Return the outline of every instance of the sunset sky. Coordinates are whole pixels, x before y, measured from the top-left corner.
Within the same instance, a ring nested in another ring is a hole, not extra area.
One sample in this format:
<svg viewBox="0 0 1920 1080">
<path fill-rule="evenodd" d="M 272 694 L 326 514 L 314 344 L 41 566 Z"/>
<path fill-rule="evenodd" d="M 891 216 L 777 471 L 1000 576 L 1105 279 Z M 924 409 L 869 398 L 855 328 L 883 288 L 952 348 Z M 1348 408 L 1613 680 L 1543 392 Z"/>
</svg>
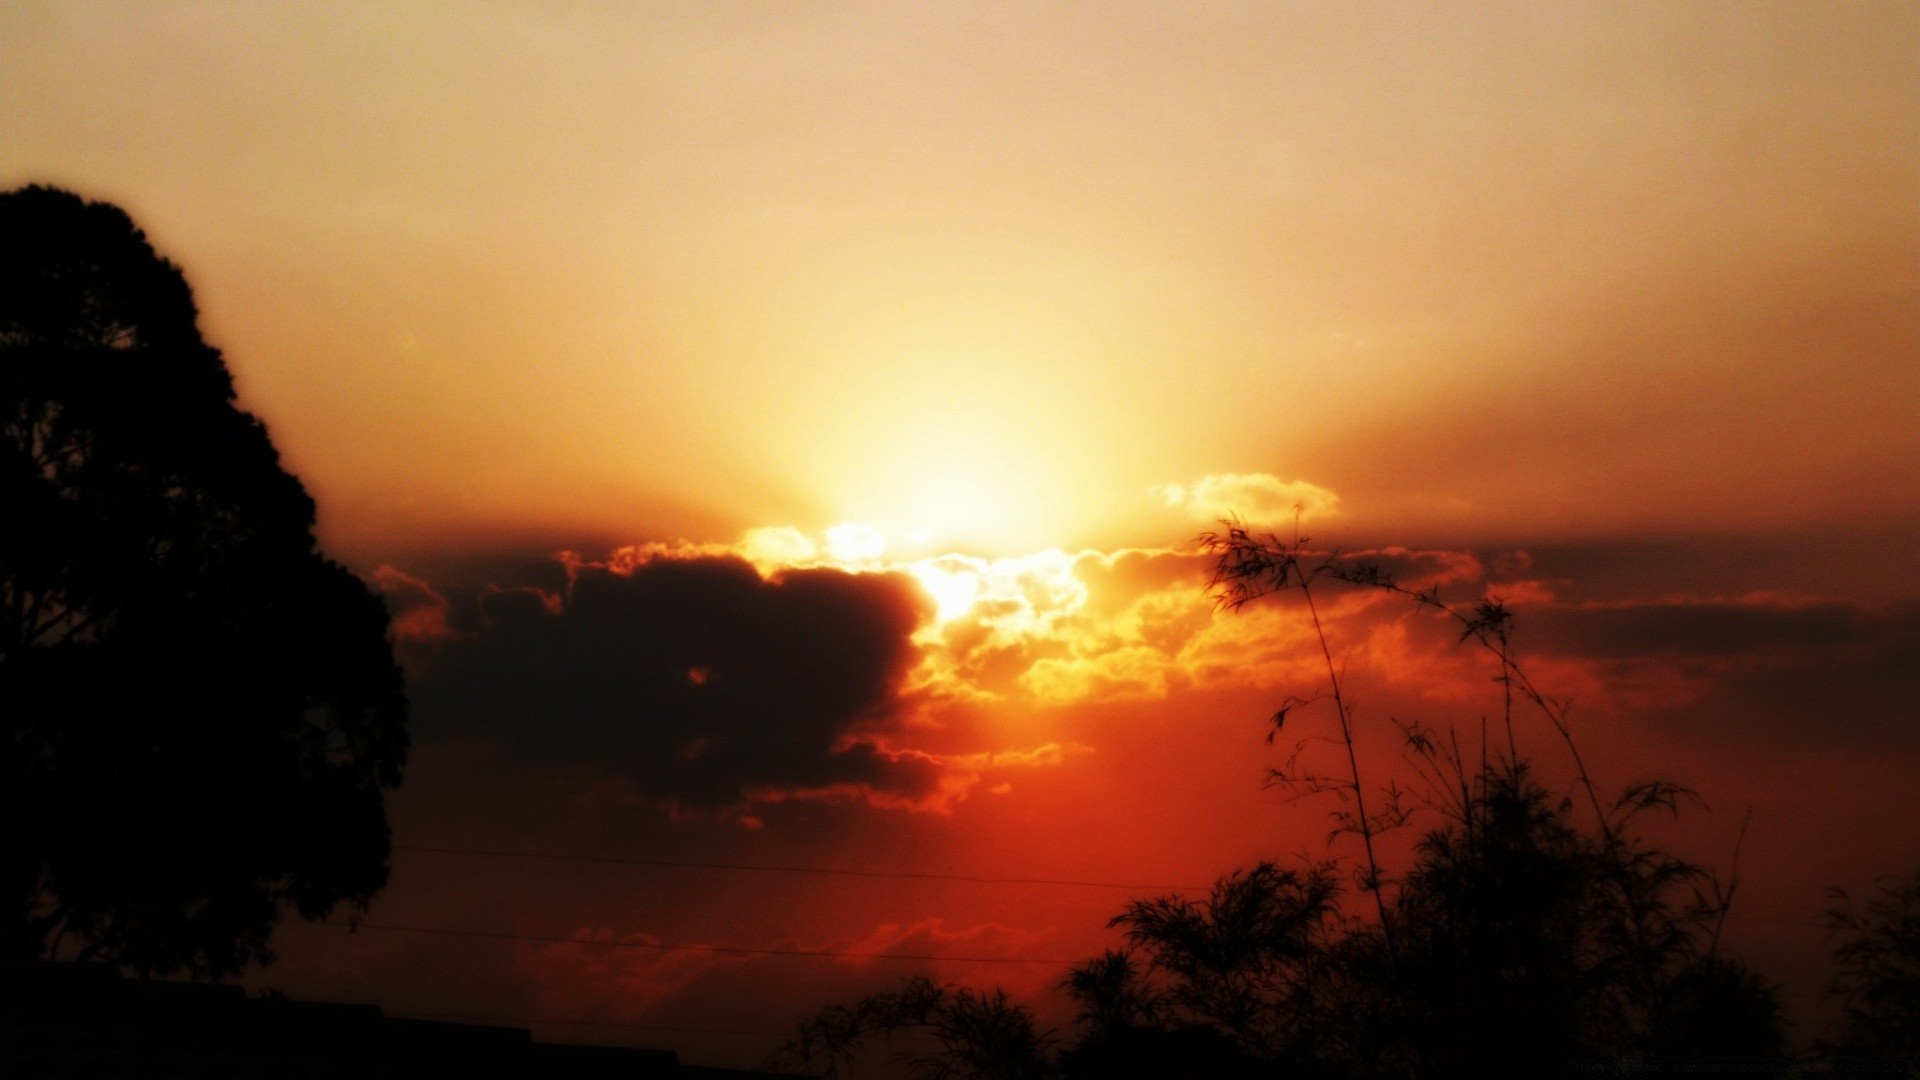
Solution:
<svg viewBox="0 0 1920 1080">
<path fill-rule="evenodd" d="M 186 274 L 249 407 L 319 501 L 321 545 L 387 595 L 410 678 L 416 752 L 394 799 L 395 875 L 360 933 L 285 928 L 281 963 L 248 980 L 304 998 L 377 1002 L 396 1014 L 498 1017 L 549 1038 L 670 1047 L 694 1064 L 753 1065 L 800 1015 L 924 971 L 1049 1002 L 1066 962 L 1114 943 L 1104 923 L 1128 898 L 1324 848 L 1326 811 L 1266 788 L 1265 718 L 1285 695 L 1318 690 L 1317 647 L 1292 602 L 1216 611 L 1192 538 L 1226 514 L 1380 557 L 1464 604 L 1490 591 L 1514 604 L 1521 663 L 1571 714 L 1601 784 L 1667 776 L 1706 801 L 1660 838 L 1725 871 L 1748 808 L 1733 945 L 1787 987 L 1802 1041 L 1816 1033 L 1826 890 L 1920 867 L 1920 581 L 1920 8 L 1910 3 L 1116 4 L 841 3 L 121 4 L 27 2 L 0 9 L 0 187 L 46 182 L 124 206 Z M 1486 660 L 1392 597 L 1330 594 L 1332 644 L 1347 665 L 1375 775 L 1400 768 L 1391 717 L 1473 729 L 1497 705 Z M 1565 753 L 1540 730 L 1522 739 L 1563 780 Z M 568 943 L 586 937 L 701 948 L 614 948 Z"/>
</svg>

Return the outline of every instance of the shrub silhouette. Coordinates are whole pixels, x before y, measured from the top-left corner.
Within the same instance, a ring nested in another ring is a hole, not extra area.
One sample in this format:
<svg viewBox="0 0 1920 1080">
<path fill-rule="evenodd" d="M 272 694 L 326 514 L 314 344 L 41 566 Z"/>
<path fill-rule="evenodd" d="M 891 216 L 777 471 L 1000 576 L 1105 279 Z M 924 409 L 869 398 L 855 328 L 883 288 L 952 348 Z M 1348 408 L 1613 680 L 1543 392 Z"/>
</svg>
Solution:
<svg viewBox="0 0 1920 1080">
<path fill-rule="evenodd" d="M 1837 937 L 1833 950 L 1836 973 L 1826 990 L 1843 1008 L 1838 1034 L 1821 1045 L 1827 1052 L 1844 1056 L 1920 1060 L 1920 870 L 1905 876 L 1882 879 L 1878 893 L 1856 907 L 1844 891 L 1835 890 L 1836 906 L 1828 911 L 1828 924 Z"/>
<path fill-rule="evenodd" d="M 342 904 L 361 905 L 386 882 L 389 843 L 382 792 L 398 783 L 406 751 L 405 702 L 382 604 L 358 579 L 315 549 L 313 502 L 281 466 L 263 424 L 235 406 L 233 384 L 219 352 L 202 341 L 188 283 L 118 208 L 40 186 L 0 193 L 0 711 L 6 731 L 0 746 L 0 960 L 14 963 L 42 956 L 110 960 L 146 971 L 225 975 L 270 956 L 270 930 L 284 907 L 314 919 Z"/>
<path fill-rule="evenodd" d="M 1400 971 L 1383 971 L 1376 991 L 1396 1009 L 1376 1044 L 1397 1046 L 1398 1072 L 1424 1076 L 1474 1068 L 1538 1074 L 1563 1066 L 1570 1059 L 1635 1059 L 1647 1057 L 1772 1057 L 1781 1051 L 1780 1018 L 1773 990 L 1741 964 L 1714 949 L 1712 931 L 1721 909 L 1701 897 L 1701 870 L 1656 849 L 1577 827 L 1565 798 L 1556 798 L 1519 763 L 1493 767 L 1464 817 L 1424 836 L 1394 913 L 1403 941 Z M 1630 803 L 1614 821 L 1617 837 L 1643 805 Z"/>
<path fill-rule="evenodd" d="M 1126 954 L 1104 962 L 1105 971 L 1134 976 L 1142 985 L 1134 992 L 1155 1002 L 1161 1026 L 1213 1029 L 1249 1058 L 1262 1059 L 1296 1052 L 1319 1028 L 1320 971 L 1340 887 L 1331 865 L 1322 865 L 1296 872 L 1265 862 L 1250 870 L 1233 872 L 1216 883 L 1208 897 L 1198 902 L 1175 896 L 1135 901 L 1110 924 L 1125 929 L 1128 946 L 1142 959 L 1136 966 Z M 1078 998 L 1094 983 L 1082 975 L 1096 969 L 1082 968 L 1069 977 L 1069 989 Z"/>
<path fill-rule="evenodd" d="M 1717 946 L 1732 887 L 1638 837 L 1638 821 L 1651 810 L 1677 811 L 1689 792 L 1666 782 L 1637 783 L 1607 802 L 1587 773 L 1563 707 L 1538 691 L 1512 657 L 1509 613 L 1491 597 L 1464 611 L 1448 607 L 1435 593 L 1406 590 L 1376 566 L 1233 527 L 1201 539 L 1216 557 L 1215 594 L 1230 607 L 1285 589 L 1301 592 L 1325 662 L 1326 691 L 1285 701 L 1272 720 L 1276 734 L 1292 715 L 1323 700 L 1332 706 L 1346 773 L 1279 772 L 1274 779 L 1303 795 L 1333 794 L 1335 833 L 1359 838 L 1362 862 L 1354 876 L 1375 917 L 1363 920 L 1342 907 L 1342 875 L 1335 860 L 1288 869 L 1269 862 L 1225 876 L 1204 898 L 1162 897 L 1133 901 L 1114 921 L 1126 944 L 1072 969 L 1063 987 L 1080 1008 L 1078 1039 L 1043 1062 L 1053 1076 L 1276 1075 L 1349 1078 L 1557 1074 L 1579 1060 L 1641 1060 L 1660 1057 L 1778 1059 L 1784 1042 L 1776 990 Z M 1313 594 L 1324 583 L 1385 590 L 1458 620 L 1462 640 L 1482 645 L 1499 665 L 1507 749 L 1467 760 L 1455 735 L 1409 724 L 1400 729 L 1427 796 L 1416 801 L 1394 782 L 1374 790 L 1371 809 L 1354 737 L 1355 722 Z M 776 1064 L 836 1067 L 862 1041 L 889 1030 L 883 995 L 805 1023 Z M 1587 815 L 1575 813 L 1575 797 L 1550 791 L 1512 747 L 1516 704 L 1536 706 L 1567 748 Z M 1379 861 L 1378 836 L 1414 822 L 1418 814 L 1434 819 L 1397 875 Z M 949 1054 L 939 1075 L 1003 1075 Z M 822 1023 L 849 1014 L 870 1018 L 867 1024 Z"/>
<path fill-rule="evenodd" d="M 851 1006 L 831 1006 L 801 1024 L 796 1038 L 776 1052 L 768 1067 L 779 1069 L 824 1066 L 826 1076 L 834 1076 L 865 1040 L 904 1033 L 922 1038 L 916 1047 L 900 1053 L 911 1075 L 943 1080 L 953 1077 L 977 1077 L 983 1080 L 1036 1080 L 1053 1075 L 1046 1038 L 1035 1029 L 1031 1010 L 1013 1003 L 999 990 L 983 992 L 961 987 L 939 985 L 923 977 L 913 977 L 898 991 L 872 995 Z"/>
<path fill-rule="evenodd" d="M 1245 1058 L 1305 1075 L 1406 1076 L 1465 1074 L 1546 1075 L 1574 1060 L 1661 1057 L 1773 1058 L 1781 1052 L 1780 1017 L 1773 990 L 1738 962 L 1710 948 L 1714 911 L 1689 889 L 1699 871 L 1643 845 L 1613 846 L 1574 824 L 1565 798 L 1556 799 L 1520 765 L 1490 771 L 1459 816 L 1424 836 L 1389 912 L 1398 932 L 1391 952 L 1378 924 L 1344 920 L 1337 911 L 1338 879 L 1330 863 L 1290 872 L 1268 863 L 1223 879 L 1204 903 L 1174 897 L 1135 901 L 1114 923 L 1126 929 L 1129 951 L 1110 953 L 1073 971 L 1066 988 L 1082 1004 L 1087 1043 L 1125 1043 L 1116 1033 L 1205 1029 Z M 1632 902 L 1623 900 L 1618 881 L 1632 880 Z"/>
</svg>

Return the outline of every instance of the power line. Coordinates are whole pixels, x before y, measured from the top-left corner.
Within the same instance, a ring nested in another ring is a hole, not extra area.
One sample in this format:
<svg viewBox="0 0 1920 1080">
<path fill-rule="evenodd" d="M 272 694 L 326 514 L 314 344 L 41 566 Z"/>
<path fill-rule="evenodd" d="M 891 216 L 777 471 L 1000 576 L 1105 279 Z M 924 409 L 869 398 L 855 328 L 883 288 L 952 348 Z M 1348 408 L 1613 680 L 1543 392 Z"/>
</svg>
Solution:
<svg viewBox="0 0 1920 1080">
<path fill-rule="evenodd" d="M 1209 887 L 1197 885 L 1138 884 L 1070 879 L 982 876 L 927 872 L 862 870 L 775 864 L 728 863 L 605 856 L 397 844 L 394 849 L 426 853 L 457 856 L 546 860 L 651 867 L 656 868 L 771 872 L 880 879 L 924 880 L 996 885 L 1031 885 L 1100 888 L 1136 891 L 1203 890 Z"/>
<path fill-rule="evenodd" d="M 441 936 L 664 951 L 686 951 L 738 955 L 952 962 L 998 964 L 1063 966 L 1080 962 L 1084 959 L 990 957 L 800 949 L 596 939 L 520 933 L 411 926 L 365 922 L 355 924 L 335 922 L 294 922 L 287 925 L 325 927 Z"/>
<path fill-rule="evenodd" d="M 470 857 L 542 860 L 674 869 L 768 872 L 877 879 L 946 881 L 992 885 L 1026 885 L 1099 888 L 1135 891 L 1209 891 L 1210 886 L 1191 884 L 1138 884 L 1072 879 L 982 876 L 927 872 L 864 870 L 780 864 L 727 863 L 683 860 L 646 859 L 629 857 L 397 844 L 394 849 L 433 854 Z M 1827 924 L 1821 921 L 1728 913 L 1728 920 L 1825 928 Z"/>
<path fill-rule="evenodd" d="M 395 1019 L 440 1020 L 501 1025 L 545 1026 L 581 1026 L 694 1034 L 782 1037 L 789 1036 L 792 1032 L 751 1029 L 733 1029 L 575 1019 L 499 1016 L 453 1013 L 415 1012 L 408 1009 L 398 1012 L 387 1012 Z"/>
</svg>

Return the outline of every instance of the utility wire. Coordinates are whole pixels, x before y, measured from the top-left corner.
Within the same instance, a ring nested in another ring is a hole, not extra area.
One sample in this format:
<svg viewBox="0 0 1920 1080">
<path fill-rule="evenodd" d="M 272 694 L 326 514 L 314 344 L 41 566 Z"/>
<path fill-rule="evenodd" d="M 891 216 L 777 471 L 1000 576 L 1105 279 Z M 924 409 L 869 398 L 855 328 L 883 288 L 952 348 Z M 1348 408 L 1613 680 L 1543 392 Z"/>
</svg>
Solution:
<svg viewBox="0 0 1920 1080">
<path fill-rule="evenodd" d="M 432 854 L 471 857 L 557 861 L 659 868 L 767 872 L 880 879 L 946 881 L 993 885 L 1027 885 L 1098 888 L 1138 891 L 1209 891 L 1211 886 L 1192 884 L 1137 884 L 1071 879 L 982 876 L 926 872 L 862 870 L 778 864 L 727 863 L 542 852 L 397 844 L 394 849 Z M 1729 920 L 1826 928 L 1822 921 L 1728 913 Z"/>
<path fill-rule="evenodd" d="M 639 858 L 397 844 L 394 849 L 424 853 L 458 856 L 562 861 L 661 868 L 766 872 L 883 879 L 946 881 L 996 885 L 1031 885 L 1100 888 L 1137 891 L 1182 890 L 1206 890 L 1208 886 L 1193 885 L 1137 884 L 1069 879 L 981 876 L 928 872 L 861 870 L 772 864 L 729 863 Z"/>
<path fill-rule="evenodd" d="M 675 1033 L 769 1037 L 789 1037 L 793 1032 L 752 1029 L 733 1029 L 575 1019 L 499 1016 L 453 1013 L 416 1012 L 410 1010 L 386 1011 L 393 1019 L 419 1019 L 502 1025 L 531 1026 L 581 1026 L 671 1032 Z"/>
</svg>

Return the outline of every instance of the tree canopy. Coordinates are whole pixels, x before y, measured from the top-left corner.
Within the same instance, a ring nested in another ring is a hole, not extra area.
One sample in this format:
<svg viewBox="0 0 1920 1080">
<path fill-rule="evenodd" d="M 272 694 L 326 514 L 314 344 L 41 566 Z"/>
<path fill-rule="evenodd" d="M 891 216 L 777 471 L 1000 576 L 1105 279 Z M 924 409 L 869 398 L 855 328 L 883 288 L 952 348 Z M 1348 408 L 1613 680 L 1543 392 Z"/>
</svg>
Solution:
<svg viewBox="0 0 1920 1080">
<path fill-rule="evenodd" d="M 398 784 L 407 749 L 406 704 L 383 605 L 356 576 L 317 550 L 314 502 L 281 464 L 263 423 L 236 406 L 234 384 L 219 351 L 203 341 L 191 292 L 180 268 L 158 254 L 123 210 L 38 185 L 0 194 L 0 717 L 6 732 L 0 747 L 0 929 L 7 961 L 53 956 L 110 960 L 148 971 L 224 975 L 271 957 L 271 928 L 284 910 L 320 919 L 342 904 L 360 908 L 386 882 L 389 845 L 383 793 Z"/>
<path fill-rule="evenodd" d="M 1836 967 L 1827 992 L 1843 1006 L 1836 1037 L 1823 1041 L 1823 1048 L 1834 1054 L 1920 1060 L 1920 869 L 1904 875 L 1883 878 L 1875 895 L 1856 901 L 1841 890 L 1834 890 L 1836 905 L 1827 912 L 1829 925 L 1836 937 L 1832 952 Z"/>
</svg>

